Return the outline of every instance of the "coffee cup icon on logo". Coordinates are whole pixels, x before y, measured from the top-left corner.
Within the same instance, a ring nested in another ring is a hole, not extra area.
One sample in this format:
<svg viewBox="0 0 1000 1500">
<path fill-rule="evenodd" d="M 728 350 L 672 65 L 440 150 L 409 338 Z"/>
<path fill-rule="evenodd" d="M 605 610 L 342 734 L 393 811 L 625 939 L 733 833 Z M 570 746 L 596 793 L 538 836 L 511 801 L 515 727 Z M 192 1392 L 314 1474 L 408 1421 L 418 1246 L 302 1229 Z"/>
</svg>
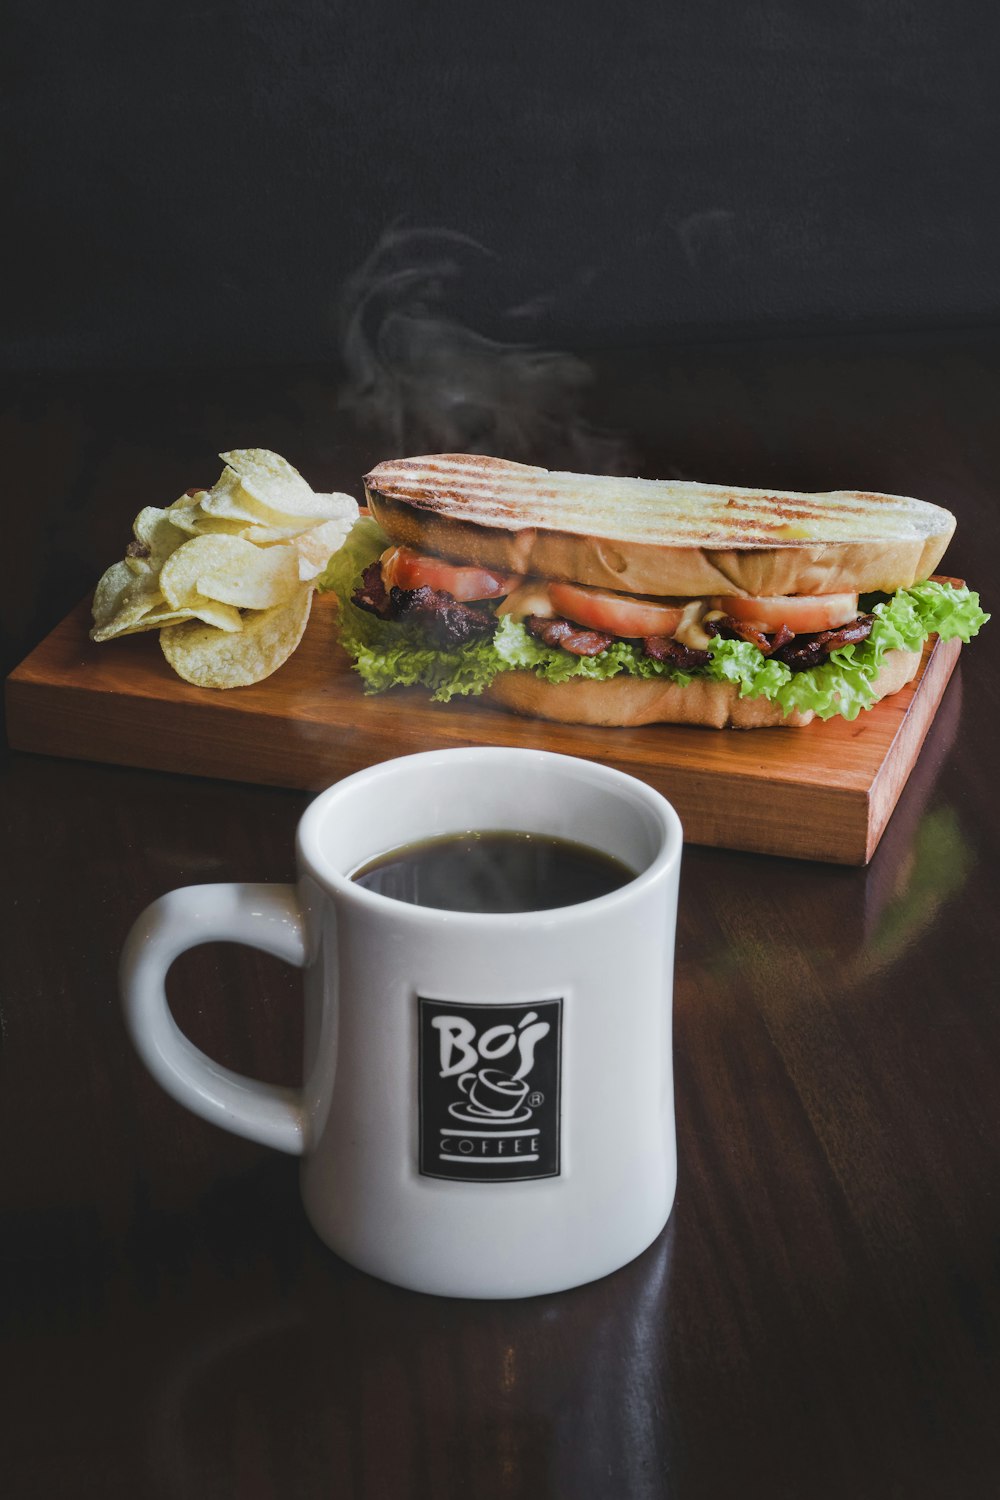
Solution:
<svg viewBox="0 0 1000 1500">
<path fill-rule="evenodd" d="M 496 1068 L 483 1068 L 477 1073 L 466 1073 L 458 1079 L 459 1089 L 469 1097 L 471 1112 L 499 1118 L 512 1116 L 518 1111 L 530 1089 L 527 1080 L 517 1078 Z"/>
</svg>

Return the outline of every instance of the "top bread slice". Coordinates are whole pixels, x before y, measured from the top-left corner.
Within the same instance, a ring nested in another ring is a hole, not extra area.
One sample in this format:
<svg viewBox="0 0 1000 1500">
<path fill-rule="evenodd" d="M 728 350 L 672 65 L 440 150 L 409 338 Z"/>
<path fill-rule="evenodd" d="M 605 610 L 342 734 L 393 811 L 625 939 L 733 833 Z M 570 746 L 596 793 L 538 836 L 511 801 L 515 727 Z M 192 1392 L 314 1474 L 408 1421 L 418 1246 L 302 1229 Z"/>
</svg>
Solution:
<svg viewBox="0 0 1000 1500">
<path fill-rule="evenodd" d="M 776 595 L 897 590 L 929 576 L 939 564 L 956 525 L 954 515 L 940 507 L 908 497 L 854 491 L 802 494 L 677 481 L 576 475 L 478 455 L 442 454 L 381 462 L 364 478 L 370 510 L 390 539 L 452 560 L 631 593 L 692 598 L 716 594 Z"/>
</svg>

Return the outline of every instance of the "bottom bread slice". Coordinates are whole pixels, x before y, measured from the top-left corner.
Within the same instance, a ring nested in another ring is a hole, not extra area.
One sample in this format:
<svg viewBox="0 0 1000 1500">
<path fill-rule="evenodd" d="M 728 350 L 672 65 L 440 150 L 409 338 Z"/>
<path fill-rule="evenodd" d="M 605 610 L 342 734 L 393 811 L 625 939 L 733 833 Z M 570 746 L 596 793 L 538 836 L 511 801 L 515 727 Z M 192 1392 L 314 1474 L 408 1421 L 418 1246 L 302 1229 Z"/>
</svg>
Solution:
<svg viewBox="0 0 1000 1500">
<path fill-rule="evenodd" d="M 556 684 L 546 682 L 527 670 L 499 674 L 483 697 L 519 714 L 562 722 L 622 728 L 653 723 L 675 723 L 717 728 L 803 727 L 815 718 L 813 711 L 783 713 L 778 705 L 762 698 L 740 698 L 737 685 L 696 678 L 685 686 L 663 680 L 640 679 L 623 674 L 603 681 L 578 679 Z M 921 652 L 889 651 L 873 687 L 878 700 L 899 691 L 916 675 L 921 659 Z"/>
</svg>

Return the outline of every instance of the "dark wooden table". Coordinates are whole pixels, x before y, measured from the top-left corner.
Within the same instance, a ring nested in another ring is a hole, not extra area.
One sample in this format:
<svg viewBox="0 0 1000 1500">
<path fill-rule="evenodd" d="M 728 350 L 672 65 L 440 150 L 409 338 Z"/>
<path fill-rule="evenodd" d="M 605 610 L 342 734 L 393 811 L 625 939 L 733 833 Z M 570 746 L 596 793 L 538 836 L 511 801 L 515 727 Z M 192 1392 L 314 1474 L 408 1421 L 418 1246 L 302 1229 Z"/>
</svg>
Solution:
<svg viewBox="0 0 1000 1500">
<path fill-rule="evenodd" d="M 681 883 L 675 1029 L 680 1186 L 668 1230 L 641 1259 L 606 1281 L 549 1299 L 497 1304 L 434 1300 L 385 1286 L 345 1266 L 311 1234 L 298 1204 L 296 1162 L 212 1129 L 173 1104 L 143 1071 L 124 1034 L 116 991 L 116 956 L 137 911 L 167 888 L 200 880 L 288 880 L 302 794 L 8 753 L 5 765 L 0 1113 L 2 1308 L 0 1490 L 6 1497 L 317 1497 L 604 1500 L 747 1496 L 801 1500 L 995 1496 L 1000 1490 L 1000 1019 L 997 951 L 999 624 L 967 649 L 874 862 L 865 871 L 688 848 Z M 796 488 L 862 487 L 914 494 L 952 507 L 960 524 L 946 567 L 1000 599 L 1000 336 L 944 334 L 718 346 L 601 355 L 590 388 L 565 382 L 507 443 L 542 461 L 617 462 L 632 471 Z M 2 425 L 5 664 L 9 669 L 97 579 L 135 511 L 215 474 L 219 448 L 270 445 L 296 461 L 315 484 L 351 488 L 390 440 L 341 404 L 326 371 L 36 377 L 12 383 Z M 216 946 L 184 956 L 170 977 L 174 1013 L 195 1041 L 228 1065 L 271 1080 L 296 1082 L 301 1034 L 297 975 L 250 951 Z"/>
</svg>

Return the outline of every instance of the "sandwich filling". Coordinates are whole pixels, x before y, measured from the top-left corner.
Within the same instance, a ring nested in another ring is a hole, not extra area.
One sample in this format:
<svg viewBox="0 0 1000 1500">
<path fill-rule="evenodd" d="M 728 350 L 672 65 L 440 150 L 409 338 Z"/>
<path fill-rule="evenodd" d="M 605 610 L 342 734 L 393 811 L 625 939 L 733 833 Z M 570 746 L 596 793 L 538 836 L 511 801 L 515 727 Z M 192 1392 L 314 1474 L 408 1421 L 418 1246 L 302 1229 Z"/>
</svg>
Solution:
<svg viewBox="0 0 1000 1500">
<path fill-rule="evenodd" d="M 319 586 L 337 592 L 341 607 L 341 640 L 371 693 L 397 685 L 422 685 L 439 701 L 484 691 L 501 672 L 530 670 L 545 681 L 604 680 L 624 673 L 642 679 L 663 678 L 683 684 L 699 677 L 736 684 L 741 697 L 761 697 L 778 704 L 784 712 L 812 710 L 822 719 L 840 715 L 851 720 L 875 701 L 873 686 L 887 651 L 919 651 L 929 634 L 969 641 L 987 619 L 975 594 L 963 586 L 927 580 L 889 596 L 845 593 L 758 598 L 727 594 L 695 599 L 632 595 L 561 581 L 532 578 L 454 562 L 391 544 L 374 521 L 363 517 L 332 561 Z"/>
</svg>

